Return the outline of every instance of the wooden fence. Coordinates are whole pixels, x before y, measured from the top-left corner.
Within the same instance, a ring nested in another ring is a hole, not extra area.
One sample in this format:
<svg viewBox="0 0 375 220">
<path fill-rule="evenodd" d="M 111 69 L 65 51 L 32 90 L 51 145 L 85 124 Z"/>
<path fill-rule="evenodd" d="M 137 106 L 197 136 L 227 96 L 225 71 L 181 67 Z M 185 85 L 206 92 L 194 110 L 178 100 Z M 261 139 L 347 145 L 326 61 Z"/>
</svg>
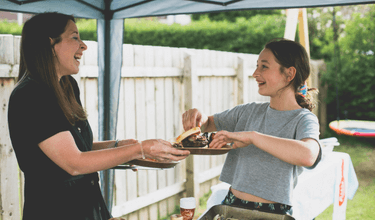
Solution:
<svg viewBox="0 0 375 220">
<path fill-rule="evenodd" d="M 134 45 L 123 44 L 123 61 L 117 133 L 117 138 L 122 139 L 134 138 L 140 140 L 152 138 L 161 138 L 167 140 L 177 136 L 183 131 L 181 119 L 182 113 L 187 109 L 194 107 L 200 109 L 207 114 L 211 114 L 233 107 L 238 104 L 254 101 L 266 101 L 270 99 L 258 95 L 256 81 L 251 77 L 256 65 L 257 55 L 204 50 Z M 180 162 L 174 169 L 160 170 L 140 170 L 136 172 L 125 170 L 115 170 L 115 187 L 114 200 L 112 212 L 114 216 L 126 216 L 128 220 L 149 219 L 155 220 L 173 212 L 179 203 L 178 199 L 189 194 L 198 198 L 209 191 L 211 186 L 218 183 L 218 178 L 226 155 L 212 156 L 201 156 L 195 155 Z M 15 78 L 18 73 L 20 36 L 0 35 L 0 96 L 1 100 L 0 129 L 0 219 L 20 219 L 22 215 L 22 204 L 23 174 L 19 170 L 9 137 L 7 125 L 7 108 L 9 96 L 15 84 Z M 74 76 L 80 85 L 82 102 L 89 116 L 88 117 L 94 133 L 94 141 L 98 136 L 98 88 L 97 43 L 92 41 L 85 41 L 88 47 L 82 58 L 79 75 Z"/>
</svg>

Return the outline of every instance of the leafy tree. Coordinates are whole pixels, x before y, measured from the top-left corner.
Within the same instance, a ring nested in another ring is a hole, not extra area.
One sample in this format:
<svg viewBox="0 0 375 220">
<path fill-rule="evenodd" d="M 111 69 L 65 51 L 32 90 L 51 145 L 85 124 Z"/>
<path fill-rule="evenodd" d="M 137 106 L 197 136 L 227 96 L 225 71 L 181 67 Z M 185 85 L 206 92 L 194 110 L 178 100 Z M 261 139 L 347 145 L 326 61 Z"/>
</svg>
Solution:
<svg viewBox="0 0 375 220">
<path fill-rule="evenodd" d="M 323 59 L 327 62 L 332 60 L 333 54 L 334 49 L 333 44 L 334 39 L 333 38 L 334 33 L 333 30 L 333 10 L 340 12 L 341 7 L 326 7 L 324 8 L 311 8 L 307 9 L 308 17 L 308 25 L 310 45 L 310 53 L 312 59 Z M 336 13 L 335 18 L 336 16 L 335 22 L 337 26 L 337 34 L 340 35 L 344 32 L 344 20 L 340 14 Z"/>
<path fill-rule="evenodd" d="M 375 56 L 375 5 L 371 5 L 369 11 L 364 15 L 359 13 L 353 14 L 353 18 L 347 21 L 344 31 L 338 40 L 338 45 L 340 49 L 337 63 L 332 60 L 327 63 L 327 72 L 324 76 L 324 80 L 329 86 L 328 96 L 327 100 L 328 106 L 328 116 L 330 120 L 336 120 L 336 85 L 338 89 L 338 95 L 340 115 L 338 116 L 342 119 L 346 118 L 354 119 L 375 120 Z M 327 50 L 332 52 L 333 47 Z"/>
</svg>

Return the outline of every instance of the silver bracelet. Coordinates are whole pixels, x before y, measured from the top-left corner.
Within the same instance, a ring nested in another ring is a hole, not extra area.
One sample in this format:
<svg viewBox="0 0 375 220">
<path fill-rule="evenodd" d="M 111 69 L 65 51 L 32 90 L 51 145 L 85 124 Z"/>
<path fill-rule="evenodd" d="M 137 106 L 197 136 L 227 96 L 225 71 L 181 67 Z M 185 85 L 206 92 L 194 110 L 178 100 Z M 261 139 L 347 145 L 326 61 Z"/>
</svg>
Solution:
<svg viewBox="0 0 375 220">
<path fill-rule="evenodd" d="M 138 143 L 140 143 L 140 144 L 142 156 L 142 159 L 146 159 L 145 155 L 144 154 L 142 143 L 142 141 Z"/>
<path fill-rule="evenodd" d="M 118 144 L 120 140 L 117 139 L 115 143 L 114 148 L 117 148 L 118 146 Z"/>
</svg>

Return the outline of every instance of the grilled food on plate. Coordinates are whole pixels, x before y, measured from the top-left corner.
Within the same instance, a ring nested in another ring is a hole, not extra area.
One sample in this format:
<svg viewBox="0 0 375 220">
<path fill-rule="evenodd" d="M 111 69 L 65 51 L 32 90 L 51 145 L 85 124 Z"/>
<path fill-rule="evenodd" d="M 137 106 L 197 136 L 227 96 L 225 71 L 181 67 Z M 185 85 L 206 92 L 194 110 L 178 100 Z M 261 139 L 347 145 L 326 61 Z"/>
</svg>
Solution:
<svg viewBox="0 0 375 220">
<path fill-rule="evenodd" d="M 209 144 L 212 140 L 213 139 L 215 134 L 213 133 L 210 134 L 206 132 L 207 133 L 202 134 L 200 129 L 199 127 L 195 127 L 191 129 L 184 132 L 176 138 L 175 142 L 173 142 L 173 146 L 177 148 L 186 148 L 190 147 L 197 148 L 207 148 Z"/>
</svg>

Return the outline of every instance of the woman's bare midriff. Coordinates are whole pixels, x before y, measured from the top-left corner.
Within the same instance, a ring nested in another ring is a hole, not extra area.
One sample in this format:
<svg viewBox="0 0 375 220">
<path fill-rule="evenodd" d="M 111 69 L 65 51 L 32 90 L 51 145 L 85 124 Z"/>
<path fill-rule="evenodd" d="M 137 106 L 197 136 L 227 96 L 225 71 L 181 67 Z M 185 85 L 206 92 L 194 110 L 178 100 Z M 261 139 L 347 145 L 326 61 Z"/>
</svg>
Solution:
<svg viewBox="0 0 375 220">
<path fill-rule="evenodd" d="M 272 201 L 271 201 L 258 197 L 254 195 L 239 191 L 232 188 L 230 188 L 230 189 L 234 196 L 240 199 L 253 202 L 270 203 L 276 203 Z"/>
</svg>

